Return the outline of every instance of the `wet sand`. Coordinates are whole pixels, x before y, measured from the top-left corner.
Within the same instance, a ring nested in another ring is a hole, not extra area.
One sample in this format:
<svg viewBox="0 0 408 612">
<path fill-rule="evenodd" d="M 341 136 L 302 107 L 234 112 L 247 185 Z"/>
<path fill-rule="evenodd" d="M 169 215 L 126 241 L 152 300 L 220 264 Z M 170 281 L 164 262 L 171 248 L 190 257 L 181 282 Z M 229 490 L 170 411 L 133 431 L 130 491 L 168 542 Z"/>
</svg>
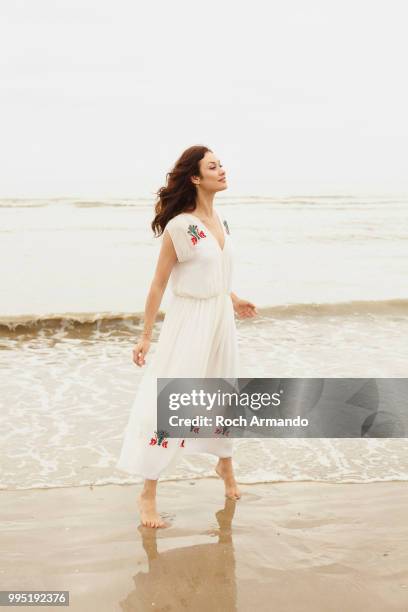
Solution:
<svg viewBox="0 0 408 612">
<path fill-rule="evenodd" d="M 77 612 L 136 610 L 248 611 L 332 612 L 369 610 L 373 612 L 408 611 L 408 482 L 394 482 L 359 484 L 331 484 L 310 482 L 240 485 L 244 496 L 237 502 L 225 499 L 221 480 L 207 479 L 159 483 L 159 509 L 170 527 L 156 530 L 140 526 L 136 504 L 139 485 L 86 487 L 1 492 L 1 552 L 0 582 L 2 589 L 64 589 L 70 591 L 70 610 Z"/>
</svg>

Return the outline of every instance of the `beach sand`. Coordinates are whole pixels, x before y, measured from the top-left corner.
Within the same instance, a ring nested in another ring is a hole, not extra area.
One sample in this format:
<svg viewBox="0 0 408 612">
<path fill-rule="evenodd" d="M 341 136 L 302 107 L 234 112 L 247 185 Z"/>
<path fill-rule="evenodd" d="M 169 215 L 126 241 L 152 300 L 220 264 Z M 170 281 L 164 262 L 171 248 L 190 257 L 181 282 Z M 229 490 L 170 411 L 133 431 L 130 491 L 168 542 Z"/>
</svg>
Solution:
<svg viewBox="0 0 408 612">
<path fill-rule="evenodd" d="M 155 530 L 140 526 L 136 504 L 140 485 L 120 485 L 1 492 L 1 589 L 70 590 L 70 610 L 87 612 L 165 610 L 279 611 L 347 612 L 366 610 L 382 612 L 408 610 L 408 482 L 394 482 L 355 484 L 333 484 L 304 482 L 240 485 L 243 495 L 238 502 L 224 499 L 223 484 L 218 478 L 159 483 L 159 509 L 169 523 L 169 528 Z"/>
</svg>

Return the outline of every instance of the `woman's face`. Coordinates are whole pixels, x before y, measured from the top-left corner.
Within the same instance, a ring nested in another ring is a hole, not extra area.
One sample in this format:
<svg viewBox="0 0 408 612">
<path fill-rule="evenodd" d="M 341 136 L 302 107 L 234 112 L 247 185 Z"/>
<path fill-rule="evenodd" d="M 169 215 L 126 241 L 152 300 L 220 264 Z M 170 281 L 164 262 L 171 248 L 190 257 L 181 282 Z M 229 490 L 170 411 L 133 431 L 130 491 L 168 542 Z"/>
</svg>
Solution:
<svg viewBox="0 0 408 612">
<path fill-rule="evenodd" d="M 217 158 L 215 154 L 211 152 L 206 152 L 206 153 L 199 163 L 201 177 L 195 178 L 197 187 L 209 192 L 216 192 L 227 189 L 226 175 L 225 170 L 221 163 Z"/>
</svg>

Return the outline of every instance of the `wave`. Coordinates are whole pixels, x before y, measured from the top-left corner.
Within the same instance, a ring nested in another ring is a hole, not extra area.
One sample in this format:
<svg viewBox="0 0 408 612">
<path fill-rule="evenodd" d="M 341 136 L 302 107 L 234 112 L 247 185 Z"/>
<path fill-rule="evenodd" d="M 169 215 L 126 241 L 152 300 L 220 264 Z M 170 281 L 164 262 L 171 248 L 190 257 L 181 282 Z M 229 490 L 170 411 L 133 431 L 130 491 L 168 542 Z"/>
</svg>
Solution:
<svg viewBox="0 0 408 612">
<path fill-rule="evenodd" d="M 380 482 L 408 482 L 408 477 L 404 472 L 400 475 L 356 478 L 348 477 L 328 477 L 327 479 L 308 477 L 292 477 L 287 479 L 281 478 L 274 478 L 267 475 L 260 477 L 243 476 L 235 478 L 239 484 L 261 484 L 295 482 L 309 482 L 331 484 L 364 484 Z M 123 486 L 138 484 L 143 482 L 142 478 L 130 477 L 115 477 L 83 481 L 76 483 L 46 483 L 42 484 L 36 483 L 19 486 L 0 485 L 0 491 L 12 491 L 45 489 L 74 488 L 78 488 L 85 487 L 89 488 L 114 485 Z M 201 475 L 193 474 L 182 476 L 170 476 L 161 478 L 161 482 L 173 482 L 199 480 L 209 478 L 216 478 L 210 473 L 204 473 Z"/>
<path fill-rule="evenodd" d="M 386 193 L 382 194 L 358 193 L 329 193 L 325 194 L 317 193 L 292 193 L 285 189 L 283 193 L 271 195 L 257 195 L 253 194 L 239 195 L 224 195 L 217 198 L 218 205 L 261 204 L 278 204 L 286 205 L 290 204 L 319 205 L 341 204 L 345 206 L 354 206 L 358 204 L 371 205 L 406 204 L 408 199 L 408 193 Z M 0 208 L 40 208 L 57 205 L 78 207 L 76 208 L 118 207 L 123 206 L 127 207 L 148 208 L 153 212 L 154 206 L 157 199 L 155 193 L 149 196 L 131 197 L 118 197 L 98 198 L 76 197 L 12 198 L 0 198 Z"/>
<path fill-rule="evenodd" d="M 0 335 L 5 335 L 11 332 L 36 332 L 42 330 L 63 330 L 79 328 L 84 331 L 87 327 L 90 331 L 103 331 L 121 327 L 128 327 L 141 324 L 144 317 L 144 312 L 129 313 L 121 312 L 86 312 L 84 313 L 53 313 L 42 315 L 31 314 L 23 315 L 6 315 L 0 316 Z M 375 300 L 364 300 L 330 303 L 295 303 L 258 307 L 258 321 L 263 319 L 286 318 L 300 316 L 343 316 L 372 314 L 377 315 L 408 315 L 408 299 L 399 299 Z M 159 310 L 156 321 L 164 320 L 165 312 Z"/>
<path fill-rule="evenodd" d="M 296 303 L 258 308 L 258 312 L 262 313 L 264 316 L 274 318 L 284 318 L 298 316 L 328 316 L 364 315 L 368 314 L 383 315 L 408 315 L 408 298 L 396 298 L 398 299 L 374 300 L 355 300 L 343 302 L 327 303 Z"/>
<path fill-rule="evenodd" d="M 53 313 L 42 315 L 29 314 L 27 315 L 10 315 L 0 316 L 0 335 L 6 335 L 10 332 L 17 332 L 21 333 L 38 332 L 44 330 L 51 330 L 60 331 L 76 329 L 93 331 L 104 331 L 137 325 L 141 323 L 144 317 L 144 313 L 102 312 L 97 313 L 89 312 L 83 313 Z M 165 313 L 159 310 L 155 321 L 163 320 Z"/>
</svg>

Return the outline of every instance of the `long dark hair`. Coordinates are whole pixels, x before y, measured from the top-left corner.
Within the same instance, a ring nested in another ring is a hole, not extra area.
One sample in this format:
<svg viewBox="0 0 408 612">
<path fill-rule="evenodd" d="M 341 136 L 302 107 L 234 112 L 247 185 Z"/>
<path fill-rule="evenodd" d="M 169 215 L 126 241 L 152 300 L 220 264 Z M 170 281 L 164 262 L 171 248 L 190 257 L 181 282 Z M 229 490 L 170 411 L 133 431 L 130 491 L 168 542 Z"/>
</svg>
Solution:
<svg viewBox="0 0 408 612">
<path fill-rule="evenodd" d="M 158 237 L 162 234 L 169 220 L 178 214 L 187 210 L 191 212 L 195 209 L 195 202 L 197 193 L 196 188 L 190 179 L 191 176 L 201 176 L 199 166 L 199 162 L 207 152 L 213 151 L 204 145 L 194 145 L 185 150 L 176 162 L 173 168 L 166 176 L 168 183 L 157 191 L 158 200 L 155 205 L 155 216 L 151 226 L 154 233 L 158 232 Z"/>
</svg>

